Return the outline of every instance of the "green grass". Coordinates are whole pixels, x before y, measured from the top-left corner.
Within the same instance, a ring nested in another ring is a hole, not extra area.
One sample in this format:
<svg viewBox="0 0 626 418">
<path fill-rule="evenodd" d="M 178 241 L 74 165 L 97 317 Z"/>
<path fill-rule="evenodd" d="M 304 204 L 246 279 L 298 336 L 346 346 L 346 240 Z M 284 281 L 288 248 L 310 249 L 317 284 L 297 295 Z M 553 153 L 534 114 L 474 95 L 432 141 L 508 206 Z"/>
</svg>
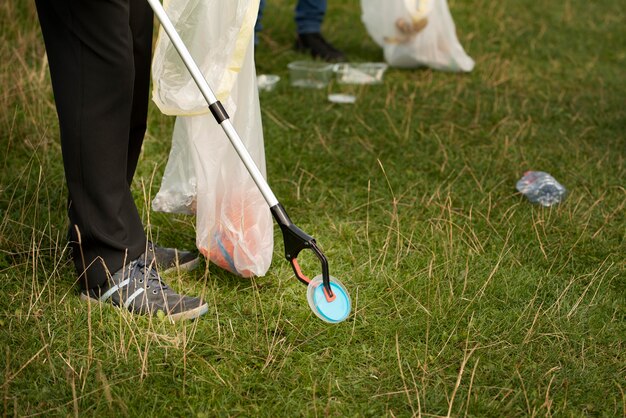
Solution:
<svg viewBox="0 0 626 418">
<path fill-rule="evenodd" d="M 293 42 L 292 1 L 270 2 L 256 58 L 258 73 L 278 74 L 283 78 L 276 91 L 261 95 L 269 179 L 273 189 L 299 227 L 316 237 L 329 259 L 332 274 L 342 279 L 351 294 L 354 312 L 346 322 L 332 327 L 316 319 L 307 305 L 305 292 L 282 257 L 282 239 L 276 234 L 274 262 L 267 276 L 245 281 L 206 264 L 193 273 L 168 277 L 174 288 L 205 296 L 211 311 L 199 321 L 170 325 L 157 319 L 131 317 L 109 308 L 89 307 L 78 300 L 65 244 L 65 193 L 57 123 L 43 47 L 32 2 L 6 1 L 0 4 L 0 296 L 0 402 L 5 416 L 414 416 L 626 416 L 626 265 L 626 199 L 625 12 L 620 2 L 571 0 L 560 2 L 501 1 L 449 2 L 461 42 L 476 62 L 474 73 L 459 75 L 425 70 L 388 70 L 383 85 L 349 89 L 358 97 L 354 106 L 328 104 L 326 94 L 347 88 L 333 84 L 328 91 L 303 91 L 289 87 L 286 63 L 304 57 L 290 50 Z M 194 218 L 151 213 L 149 207 L 167 159 L 173 120 L 153 110 L 134 190 L 150 234 L 166 245 L 193 246 Z M 361 26 L 358 2 L 331 2 L 324 32 L 355 61 L 381 61 L 383 55 Z M 549 171 L 570 190 L 565 203 L 549 209 L 531 205 L 514 190 L 515 181 L 528 169 Z M 311 258 L 302 263 L 308 271 L 318 268 Z"/>
</svg>

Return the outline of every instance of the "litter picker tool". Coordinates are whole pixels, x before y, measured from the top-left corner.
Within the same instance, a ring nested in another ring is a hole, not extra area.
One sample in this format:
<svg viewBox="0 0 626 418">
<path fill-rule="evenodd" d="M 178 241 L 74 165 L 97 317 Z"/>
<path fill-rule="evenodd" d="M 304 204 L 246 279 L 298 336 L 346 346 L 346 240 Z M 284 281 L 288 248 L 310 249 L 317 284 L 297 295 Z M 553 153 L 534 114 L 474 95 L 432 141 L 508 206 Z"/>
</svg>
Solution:
<svg viewBox="0 0 626 418">
<path fill-rule="evenodd" d="M 307 234 L 295 225 L 288 216 L 284 208 L 279 202 L 261 173 L 232 124 L 226 111 L 213 92 L 165 11 L 159 0 L 147 0 L 172 43 L 205 99 L 212 114 L 225 133 L 238 155 L 241 159 L 267 203 L 274 218 L 282 232 L 285 251 L 285 257 L 290 263 L 297 279 L 302 283 L 308 286 L 307 293 L 307 299 L 310 307 L 319 318 L 330 323 L 337 323 L 346 319 L 350 313 L 351 305 L 350 298 L 343 284 L 337 279 L 329 275 L 329 268 L 327 259 L 313 237 Z M 322 273 L 311 280 L 303 273 L 296 259 L 302 250 L 311 250 L 320 261 Z"/>
</svg>

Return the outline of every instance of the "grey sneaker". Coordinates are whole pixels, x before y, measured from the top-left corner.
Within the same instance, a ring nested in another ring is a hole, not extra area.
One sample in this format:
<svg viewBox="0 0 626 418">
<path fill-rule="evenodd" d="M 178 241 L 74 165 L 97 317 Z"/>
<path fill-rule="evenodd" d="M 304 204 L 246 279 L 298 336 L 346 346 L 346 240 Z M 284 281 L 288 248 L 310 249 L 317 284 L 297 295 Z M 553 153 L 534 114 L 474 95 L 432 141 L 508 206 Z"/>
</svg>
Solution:
<svg viewBox="0 0 626 418">
<path fill-rule="evenodd" d="M 149 241 L 148 244 L 148 251 L 156 262 L 156 266 L 159 273 L 166 274 L 173 271 L 190 271 L 197 267 L 199 260 L 198 255 L 192 252 L 178 249 L 161 247 Z"/>
<path fill-rule="evenodd" d="M 171 322 L 184 319 L 194 319 L 208 312 L 208 305 L 202 299 L 178 294 L 167 286 L 162 280 L 152 262 L 151 257 L 142 255 L 112 275 L 105 287 L 81 291 L 81 300 L 90 300 L 101 303 L 110 303 L 115 306 L 126 309 L 135 314 L 157 315 L 158 311 L 162 311 Z"/>
</svg>

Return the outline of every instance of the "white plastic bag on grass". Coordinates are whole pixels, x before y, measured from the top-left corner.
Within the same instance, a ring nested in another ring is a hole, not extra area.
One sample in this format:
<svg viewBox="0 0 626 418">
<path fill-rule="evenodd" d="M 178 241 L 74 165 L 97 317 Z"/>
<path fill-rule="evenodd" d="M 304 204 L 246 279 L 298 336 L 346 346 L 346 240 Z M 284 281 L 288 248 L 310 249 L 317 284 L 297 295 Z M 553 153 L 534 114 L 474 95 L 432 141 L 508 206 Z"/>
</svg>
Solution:
<svg viewBox="0 0 626 418">
<path fill-rule="evenodd" d="M 178 115 L 175 123 L 172 146 L 160 189 L 153 201 L 153 209 L 159 211 L 196 214 L 196 245 L 212 263 L 244 277 L 265 275 L 270 266 L 273 249 L 273 223 L 269 209 L 253 180 L 223 131 L 209 112 L 206 102 L 165 34 L 159 34 L 153 64 L 154 89 L 152 98 L 163 113 Z M 261 118 L 256 80 L 252 34 L 258 7 L 258 0 L 246 1 L 169 0 L 166 9 L 210 85 L 226 109 L 234 126 L 261 172 L 265 175 L 265 162 Z"/>
<path fill-rule="evenodd" d="M 454 23 L 446 0 L 361 0 L 362 18 L 368 32 L 374 41 L 383 48 L 385 60 L 391 66 L 403 68 L 411 68 L 426 66 L 437 70 L 470 72 L 474 66 L 474 61 L 465 52 L 458 40 Z"/>
</svg>

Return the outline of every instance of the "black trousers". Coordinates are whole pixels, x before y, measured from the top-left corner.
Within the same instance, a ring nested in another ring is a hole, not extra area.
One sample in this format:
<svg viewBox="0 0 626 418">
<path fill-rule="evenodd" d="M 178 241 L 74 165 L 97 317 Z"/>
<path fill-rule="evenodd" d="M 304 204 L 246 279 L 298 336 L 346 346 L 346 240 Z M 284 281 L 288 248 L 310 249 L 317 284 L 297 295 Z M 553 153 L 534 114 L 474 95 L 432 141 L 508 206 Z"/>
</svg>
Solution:
<svg viewBox="0 0 626 418">
<path fill-rule="evenodd" d="M 146 0 L 36 0 L 38 15 L 46 47 L 59 122 L 64 168 L 69 195 L 68 208 L 72 254 L 81 286 L 91 288 L 104 284 L 107 277 L 144 252 L 146 248 L 146 238 L 141 219 L 131 193 L 130 186 L 137 164 L 146 128 L 152 46 L 153 14 Z"/>
</svg>

